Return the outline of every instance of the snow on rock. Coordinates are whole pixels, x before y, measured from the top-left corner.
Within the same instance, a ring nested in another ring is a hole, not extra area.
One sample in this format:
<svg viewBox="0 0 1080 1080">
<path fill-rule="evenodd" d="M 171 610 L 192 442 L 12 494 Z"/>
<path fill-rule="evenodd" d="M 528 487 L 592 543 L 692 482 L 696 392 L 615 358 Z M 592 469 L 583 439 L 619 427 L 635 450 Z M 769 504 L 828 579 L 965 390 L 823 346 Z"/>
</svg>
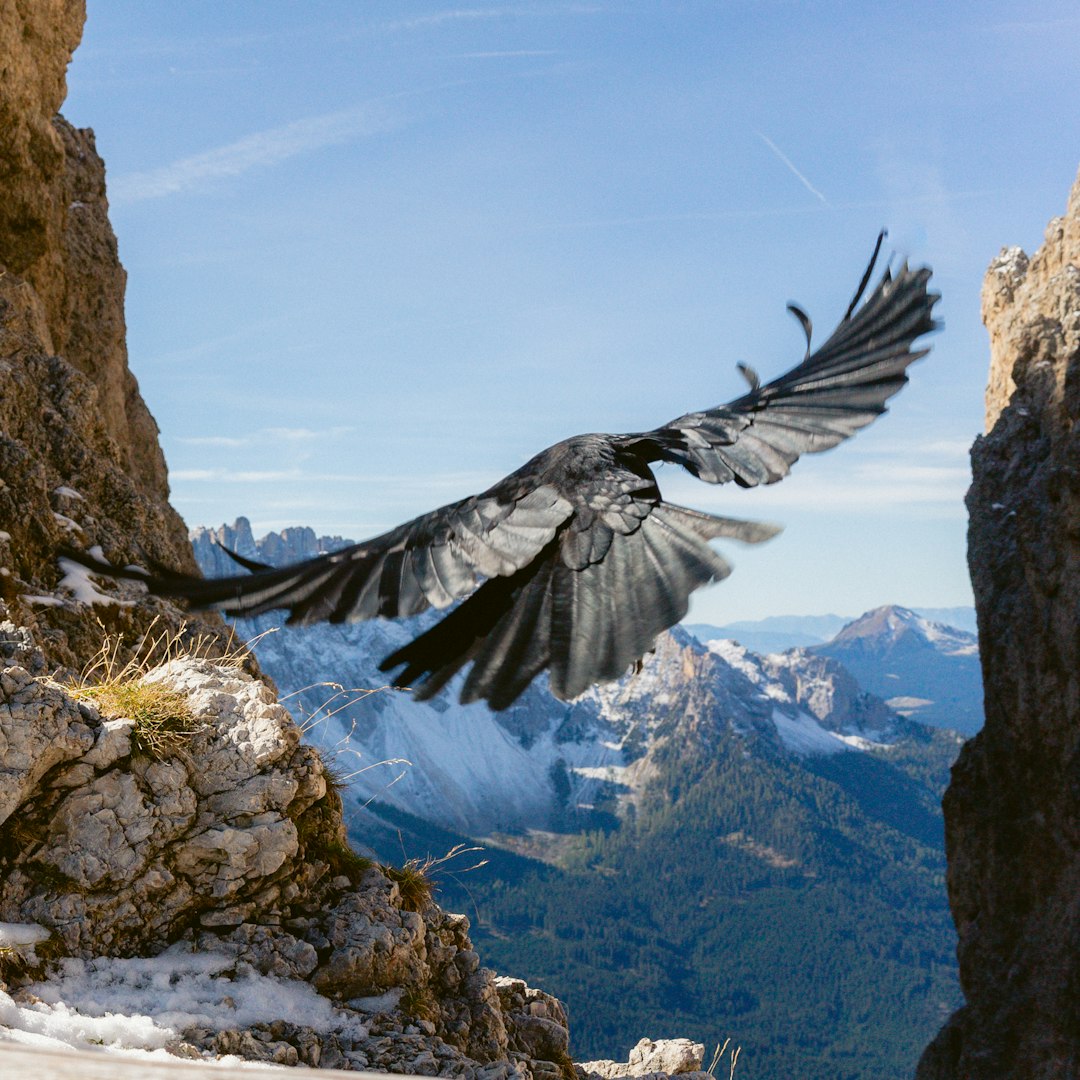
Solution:
<svg viewBox="0 0 1080 1080">
<path fill-rule="evenodd" d="M 307 982 L 264 975 L 224 954 L 192 953 L 189 948 L 175 947 L 155 957 L 75 959 L 62 960 L 54 977 L 24 986 L 14 998 L 0 992 L 0 1036 L 35 1044 L 81 1048 L 96 1045 L 117 1049 L 155 1050 L 178 1044 L 185 1032 L 195 1027 L 221 1031 L 272 1022 L 287 1015 L 294 1024 L 308 1026 L 322 1033 L 340 1033 L 366 1039 L 367 1031 L 357 1017 L 338 1009 Z"/>
<path fill-rule="evenodd" d="M 48 939 L 51 935 L 49 930 L 35 923 L 12 923 L 0 922 L 0 949 L 15 949 L 21 947 L 34 945 Z"/>
</svg>

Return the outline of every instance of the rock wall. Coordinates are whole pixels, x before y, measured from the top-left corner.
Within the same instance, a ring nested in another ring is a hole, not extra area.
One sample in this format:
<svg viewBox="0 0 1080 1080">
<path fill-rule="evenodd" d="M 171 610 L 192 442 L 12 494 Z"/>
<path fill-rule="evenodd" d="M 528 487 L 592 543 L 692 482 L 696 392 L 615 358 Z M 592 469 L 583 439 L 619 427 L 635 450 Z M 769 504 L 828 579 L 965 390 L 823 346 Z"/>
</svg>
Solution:
<svg viewBox="0 0 1080 1080">
<path fill-rule="evenodd" d="M 56 114 L 65 94 L 65 69 L 81 36 L 85 10 L 82 0 L 8 0 L 0 5 L 0 317 L 0 610 L 33 629 L 50 663 L 80 668 L 95 652 L 101 637 L 91 613 L 75 597 L 94 598 L 94 593 L 74 578 L 69 591 L 53 594 L 61 575 L 55 555 L 59 544 L 101 545 L 108 556 L 126 563 L 146 552 L 169 564 L 194 568 L 183 522 L 169 504 L 167 474 L 154 423 L 128 367 L 125 339 L 124 294 L 126 279 L 108 217 L 104 168 L 90 130 L 76 130 Z M 95 612 L 115 629 L 125 628 L 134 639 L 155 616 L 176 627 L 186 617 L 169 605 L 147 607 L 104 605 Z M 202 619 L 203 630 L 220 624 Z"/>
<path fill-rule="evenodd" d="M 987 396 L 987 433 L 972 450 L 973 483 L 969 493 L 969 563 L 976 599 L 985 690 L 986 728 L 964 746 L 944 801 L 950 901 L 958 931 L 960 972 L 967 1005 L 952 1017 L 920 1062 L 919 1080 L 1050 1080 L 1080 1075 L 1080 685 L 1080 177 L 1063 216 L 1050 222 L 1042 248 L 1030 259 L 1018 248 L 1005 249 L 989 268 L 983 291 L 983 314 L 991 340 L 991 371 Z"/>
<path fill-rule="evenodd" d="M 91 380 L 97 392 L 96 408 L 105 429 L 115 444 L 117 460 L 145 495 L 167 501 L 168 491 L 165 462 L 157 441 L 158 431 L 127 365 L 124 312 L 126 274 L 118 259 L 116 239 L 108 219 L 104 165 L 96 151 L 92 130 L 77 130 L 57 115 L 66 93 L 66 68 L 81 37 L 85 16 L 85 0 L 11 0 L 0 7 L 0 187 L 0 270 L 6 272 L 7 319 L 21 321 L 45 354 L 59 354 Z"/>
</svg>

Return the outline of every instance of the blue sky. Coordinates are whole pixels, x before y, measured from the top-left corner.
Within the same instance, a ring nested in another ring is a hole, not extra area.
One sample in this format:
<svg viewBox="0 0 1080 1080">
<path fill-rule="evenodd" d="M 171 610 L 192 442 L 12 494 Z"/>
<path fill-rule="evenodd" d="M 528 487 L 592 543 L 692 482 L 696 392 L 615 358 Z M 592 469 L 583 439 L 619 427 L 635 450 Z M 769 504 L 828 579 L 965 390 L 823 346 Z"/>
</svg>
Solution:
<svg viewBox="0 0 1080 1080">
<path fill-rule="evenodd" d="M 762 548 L 727 550 L 737 569 L 726 583 L 698 595 L 691 617 L 715 623 L 785 613 L 858 612 L 886 602 L 945 607 L 970 602 L 965 560 L 967 450 L 981 428 L 988 352 L 978 296 L 987 262 L 1007 243 L 1035 249 L 1049 217 L 1062 211 L 1080 159 L 1080 12 L 1074 2 L 1016 3 L 571 2 L 447 3 L 90 0 L 86 34 L 71 66 L 65 116 L 94 130 L 107 165 L 112 217 L 129 277 L 127 309 L 131 365 L 161 429 L 176 506 L 191 527 L 249 516 L 257 533 L 295 523 L 359 539 L 489 484 L 550 443 L 581 431 L 635 431 L 740 394 L 737 360 L 772 378 L 802 357 L 801 331 L 783 305 L 799 301 L 824 339 L 842 314 L 883 224 L 900 256 L 933 266 L 946 327 L 885 418 L 833 452 L 801 460 L 785 482 L 763 491 L 712 488 L 665 468 L 660 483 L 670 498 L 711 511 L 783 522 L 786 531 Z"/>
</svg>

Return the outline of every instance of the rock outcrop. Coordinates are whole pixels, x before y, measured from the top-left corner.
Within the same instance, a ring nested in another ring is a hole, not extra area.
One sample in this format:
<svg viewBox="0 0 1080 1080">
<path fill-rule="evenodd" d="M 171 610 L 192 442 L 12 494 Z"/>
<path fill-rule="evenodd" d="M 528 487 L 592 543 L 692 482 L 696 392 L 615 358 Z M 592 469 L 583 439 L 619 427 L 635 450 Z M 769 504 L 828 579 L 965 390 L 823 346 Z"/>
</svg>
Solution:
<svg viewBox="0 0 1080 1080">
<path fill-rule="evenodd" d="M 959 937 L 960 974 L 967 1004 L 955 1014 L 923 1056 L 919 1080 L 997 1080 L 1002 1077 L 1048 1080 L 1080 1075 L 1080 1030 L 1076 1023 L 1080 965 L 1080 177 L 1063 216 L 1050 222 L 1043 247 L 1030 259 L 1018 248 L 1004 250 L 989 268 L 983 294 L 983 315 L 990 334 L 992 359 L 987 401 L 988 434 L 977 440 L 972 452 L 974 482 L 969 493 L 969 564 L 976 598 L 985 689 L 986 728 L 964 746 L 944 801 L 950 899 Z"/>
<path fill-rule="evenodd" d="M 37 0 L 33 3 L 9 3 L 0 8 L 0 166 L 0 270 L 5 272 L 6 317 L 47 355 L 58 354 L 91 381 L 97 393 L 96 410 L 115 447 L 114 455 L 144 495 L 165 502 L 168 492 L 165 463 L 157 439 L 158 431 L 127 365 L 124 311 L 126 274 L 118 259 L 116 239 L 109 222 L 103 163 L 96 151 L 93 131 L 75 129 L 57 114 L 66 93 L 66 68 L 83 32 L 85 0 Z"/>
<path fill-rule="evenodd" d="M 687 1039 L 653 1040 L 644 1037 L 629 1053 L 628 1061 L 619 1063 L 609 1060 L 587 1062 L 577 1066 L 580 1080 L 621 1080 L 632 1077 L 642 1080 L 647 1077 L 678 1076 L 684 1080 L 705 1080 L 714 1074 L 703 1069 L 704 1045 Z M 733 1054 L 731 1064 L 733 1070 L 737 1054 Z"/>
<path fill-rule="evenodd" d="M 315 749 L 301 744 L 299 730 L 268 688 L 235 666 L 191 656 L 141 675 L 143 686 L 162 684 L 181 694 L 193 714 L 182 740 L 160 753 L 140 748 L 140 718 L 104 716 L 63 686 L 30 673 L 44 664 L 23 629 L 0 625 L 0 765 L 5 779 L 0 798 L 0 922 L 43 927 L 50 935 L 8 979 L 11 988 L 32 983 L 44 962 L 158 955 L 170 947 L 224 960 L 231 970 L 308 983 L 335 1006 L 336 1025 L 323 1031 L 288 1021 L 237 1029 L 224 1009 L 219 1027 L 183 1032 L 177 1053 L 236 1054 L 269 1060 L 459 1076 L 571 1076 L 566 1015 L 557 1000 L 514 979 L 498 979 L 483 966 L 468 937 L 469 919 L 440 910 L 421 880 L 385 870 L 352 854 L 345 841 L 340 799 Z"/>
</svg>

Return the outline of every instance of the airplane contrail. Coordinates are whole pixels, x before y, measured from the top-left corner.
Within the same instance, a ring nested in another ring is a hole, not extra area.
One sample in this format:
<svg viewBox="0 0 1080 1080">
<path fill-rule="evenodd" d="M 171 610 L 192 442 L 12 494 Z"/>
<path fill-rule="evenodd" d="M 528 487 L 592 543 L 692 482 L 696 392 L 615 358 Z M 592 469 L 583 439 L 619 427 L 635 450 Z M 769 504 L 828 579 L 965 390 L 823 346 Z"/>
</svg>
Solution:
<svg viewBox="0 0 1080 1080">
<path fill-rule="evenodd" d="M 761 132 L 755 132 L 762 140 L 812 194 L 824 204 L 829 205 L 826 197 L 810 183 L 807 178 L 780 149 L 774 142 Z"/>
</svg>

